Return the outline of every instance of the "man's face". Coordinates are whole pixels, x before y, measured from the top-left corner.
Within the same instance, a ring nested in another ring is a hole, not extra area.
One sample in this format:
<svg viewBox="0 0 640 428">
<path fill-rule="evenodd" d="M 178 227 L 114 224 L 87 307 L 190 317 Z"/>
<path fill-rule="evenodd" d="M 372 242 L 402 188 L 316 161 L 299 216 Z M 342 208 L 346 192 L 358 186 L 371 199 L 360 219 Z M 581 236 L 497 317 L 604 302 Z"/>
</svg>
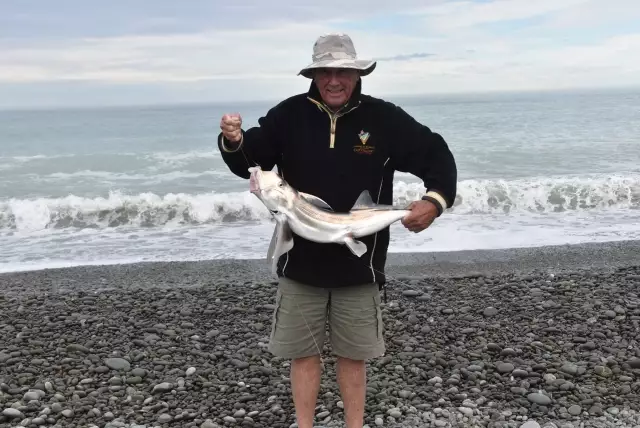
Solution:
<svg viewBox="0 0 640 428">
<path fill-rule="evenodd" d="M 325 103 L 332 108 L 338 108 L 344 105 L 350 98 L 359 78 L 359 74 L 357 70 L 351 69 L 343 69 L 321 68 L 314 71 L 314 80 Z"/>
</svg>

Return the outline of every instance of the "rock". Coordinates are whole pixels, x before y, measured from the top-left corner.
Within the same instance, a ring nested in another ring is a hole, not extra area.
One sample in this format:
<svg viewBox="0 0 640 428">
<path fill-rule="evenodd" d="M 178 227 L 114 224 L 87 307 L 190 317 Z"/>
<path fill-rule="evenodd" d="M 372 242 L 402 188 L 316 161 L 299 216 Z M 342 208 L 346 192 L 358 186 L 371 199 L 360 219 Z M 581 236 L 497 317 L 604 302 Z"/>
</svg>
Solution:
<svg viewBox="0 0 640 428">
<path fill-rule="evenodd" d="M 549 405 L 552 401 L 550 397 L 541 393 L 531 393 L 527 395 L 527 398 L 530 402 L 535 403 L 539 405 L 545 406 Z"/>
<path fill-rule="evenodd" d="M 609 377 L 612 375 L 612 371 L 609 367 L 605 366 L 598 365 L 594 367 L 594 369 L 595 373 L 599 376 L 604 377 Z"/>
<path fill-rule="evenodd" d="M 153 393 L 158 393 L 156 392 L 165 393 L 170 391 L 173 389 L 173 385 L 171 383 L 167 382 L 162 382 L 162 383 L 155 385 L 152 390 Z"/>
<path fill-rule="evenodd" d="M 458 407 L 458 410 L 464 415 L 468 417 L 474 416 L 473 415 L 473 409 L 466 407 Z"/>
<path fill-rule="evenodd" d="M 395 408 L 394 408 L 387 410 L 388 415 L 394 418 L 398 419 L 402 417 L 402 413 L 399 409 Z"/>
<path fill-rule="evenodd" d="M 7 417 L 10 418 L 20 418 L 24 417 L 24 416 L 20 410 L 13 408 L 7 408 L 3 410 L 2 414 Z"/>
<path fill-rule="evenodd" d="M 561 368 L 560 371 L 561 371 L 567 374 L 574 376 L 578 373 L 578 366 L 572 363 L 566 362 L 565 362 Z"/>
<path fill-rule="evenodd" d="M 640 369 L 640 358 L 635 358 L 628 361 L 629 366 L 633 369 Z"/>
<path fill-rule="evenodd" d="M 484 309 L 483 314 L 486 317 L 492 317 L 498 314 L 498 310 L 494 307 L 488 307 Z"/>
<path fill-rule="evenodd" d="M 509 363 L 504 363 L 500 362 L 496 364 L 496 368 L 499 373 L 511 373 L 515 368 L 513 364 Z"/>
<path fill-rule="evenodd" d="M 165 424 L 170 422 L 174 419 L 173 418 L 171 415 L 164 413 L 160 415 L 159 414 L 157 421 L 159 422 L 157 423 Z"/>
<path fill-rule="evenodd" d="M 568 413 L 573 416 L 578 416 L 582 413 L 582 409 L 580 405 L 573 405 L 568 408 Z"/>
<path fill-rule="evenodd" d="M 127 360 L 120 358 L 108 358 L 104 360 L 104 364 L 108 367 L 113 370 L 120 371 L 129 371 L 130 369 L 130 364 Z"/>
<path fill-rule="evenodd" d="M 35 400 L 36 401 L 40 400 L 41 398 L 45 397 L 45 395 L 44 391 L 38 390 L 31 390 L 27 392 L 26 392 L 23 397 L 23 401 L 27 402 Z"/>
</svg>

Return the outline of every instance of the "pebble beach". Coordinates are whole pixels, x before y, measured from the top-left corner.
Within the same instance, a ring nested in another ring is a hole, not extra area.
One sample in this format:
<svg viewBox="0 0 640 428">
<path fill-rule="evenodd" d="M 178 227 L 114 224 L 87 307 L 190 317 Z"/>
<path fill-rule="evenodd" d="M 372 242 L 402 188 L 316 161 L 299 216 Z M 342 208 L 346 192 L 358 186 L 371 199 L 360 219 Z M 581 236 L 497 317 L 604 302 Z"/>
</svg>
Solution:
<svg viewBox="0 0 640 428">
<path fill-rule="evenodd" d="M 365 423 L 370 427 L 640 427 L 640 242 L 624 242 L 453 253 L 393 254 L 389 255 L 387 295 L 383 310 L 387 355 L 369 363 Z M 90 266 L 0 274 L 0 427 L 200 427 L 291 427 L 295 422 L 289 383 L 289 362 L 270 355 L 266 349 L 275 299 L 276 282 L 261 259 Z M 327 342 L 323 353 L 324 371 L 317 409 L 317 426 L 343 427 L 343 407 L 335 379 L 334 360 Z"/>
</svg>

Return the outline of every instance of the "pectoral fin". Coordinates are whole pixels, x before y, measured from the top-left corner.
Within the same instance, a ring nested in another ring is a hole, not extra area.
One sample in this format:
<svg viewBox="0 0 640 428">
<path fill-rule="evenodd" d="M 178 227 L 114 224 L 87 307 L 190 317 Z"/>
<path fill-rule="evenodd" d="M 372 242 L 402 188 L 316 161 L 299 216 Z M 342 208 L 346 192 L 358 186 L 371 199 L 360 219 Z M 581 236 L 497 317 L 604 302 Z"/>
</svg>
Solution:
<svg viewBox="0 0 640 428">
<path fill-rule="evenodd" d="M 301 197 L 306 201 L 310 203 L 319 208 L 324 209 L 329 211 L 333 211 L 333 208 L 326 202 L 320 198 L 316 196 L 306 193 L 302 192 L 298 192 Z"/>
<path fill-rule="evenodd" d="M 280 235 L 282 226 L 280 222 L 276 222 L 276 224 L 272 236 L 268 250 L 266 259 L 267 259 L 268 264 L 269 262 L 270 264 L 273 257 L 276 246 L 278 243 L 278 236 Z"/>
<path fill-rule="evenodd" d="M 361 257 L 365 254 L 367 250 L 367 245 L 362 242 L 355 239 L 349 236 L 345 236 L 343 243 L 349 248 L 354 255 Z"/>
<path fill-rule="evenodd" d="M 267 256 L 267 261 L 271 266 L 271 271 L 275 276 L 277 273 L 277 264 L 280 257 L 281 256 L 289 251 L 293 248 L 293 239 L 292 232 L 286 220 L 276 219 L 276 225 L 268 251 Z"/>
</svg>

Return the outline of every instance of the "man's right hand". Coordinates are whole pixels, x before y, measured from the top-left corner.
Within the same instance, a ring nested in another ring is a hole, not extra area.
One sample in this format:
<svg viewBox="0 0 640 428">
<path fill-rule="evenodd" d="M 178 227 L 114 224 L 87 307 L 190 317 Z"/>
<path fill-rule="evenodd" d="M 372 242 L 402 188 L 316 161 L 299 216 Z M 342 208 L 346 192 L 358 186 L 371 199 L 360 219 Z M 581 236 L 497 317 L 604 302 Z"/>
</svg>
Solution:
<svg viewBox="0 0 640 428">
<path fill-rule="evenodd" d="M 220 127 L 225 138 L 232 142 L 239 142 L 241 139 L 242 133 L 241 129 L 242 125 L 242 119 L 239 113 L 233 114 L 225 114 L 222 118 L 220 123 Z"/>
</svg>

